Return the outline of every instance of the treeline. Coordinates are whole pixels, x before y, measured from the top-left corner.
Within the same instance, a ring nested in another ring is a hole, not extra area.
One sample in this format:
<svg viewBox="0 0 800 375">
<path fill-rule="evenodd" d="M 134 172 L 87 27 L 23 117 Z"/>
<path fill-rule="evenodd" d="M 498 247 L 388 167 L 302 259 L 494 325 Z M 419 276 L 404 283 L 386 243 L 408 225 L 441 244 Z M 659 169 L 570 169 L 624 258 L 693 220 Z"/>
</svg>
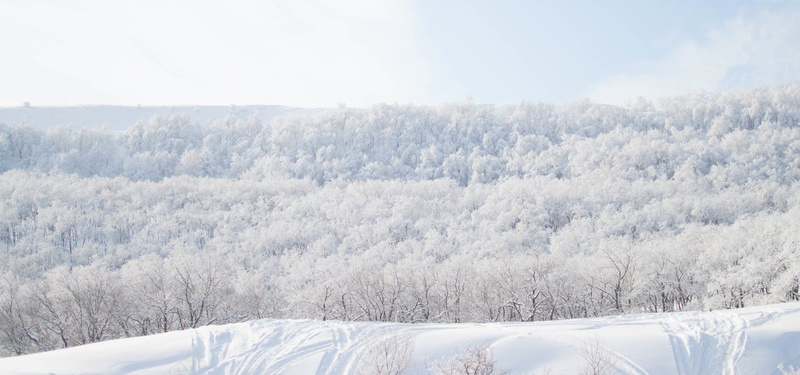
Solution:
<svg viewBox="0 0 800 375">
<path fill-rule="evenodd" d="M 124 135 L 101 129 L 74 130 L 70 127 L 61 127 L 42 132 L 29 126 L 0 126 L 0 173 L 12 169 L 73 174 L 83 177 L 123 177 L 133 180 L 156 180 L 181 175 L 200 177 L 263 179 L 272 177 L 309 179 L 320 185 L 332 181 L 453 179 L 463 186 L 473 183 L 491 183 L 505 178 L 543 176 L 565 179 L 600 170 L 628 180 L 668 178 L 682 172 L 711 173 L 712 167 L 735 162 L 745 174 L 737 177 L 762 179 L 775 172 L 771 179 L 790 184 L 797 173 L 791 141 L 796 140 L 797 124 L 800 119 L 800 83 L 776 87 L 720 94 L 707 93 L 665 99 L 655 104 L 642 100 L 623 108 L 582 101 L 560 105 L 526 102 L 514 107 L 491 107 L 467 103 L 434 107 L 379 105 L 363 110 L 340 108 L 317 115 L 278 118 L 264 125 L 257 117 L 244 121 L 231 117 L 205 125 L 192 122 L 188 116 L 153 117 L 150 122 L 134 124 Z"/>
<path fill-rule="evenodd" d="M 24 126 L 0 126 L 0 163 L 7 171 L 0 176 L 0 344 L 5 354 L 20 354 L 104 340 L 265 317 L 415 322 L 522 321 L 585 317 L 632 312 L 738 307 L 800 299 L 800 201 L 800 84 L 722 94 L 706 94 L 614 107 L 581 102 L 558 106 L 525 103 L 511 110 L 467 104 L 431 108 L 380 105 L 366 110 L 339 109 L 312 117 L 286 118 L 265 124 L 227 120 L 205 126 L 189 123 L 185 117 L 155 118 L 120 135 L 101 130 L 74 131 L 62 128 L 41 133 Z"/>
</svg>

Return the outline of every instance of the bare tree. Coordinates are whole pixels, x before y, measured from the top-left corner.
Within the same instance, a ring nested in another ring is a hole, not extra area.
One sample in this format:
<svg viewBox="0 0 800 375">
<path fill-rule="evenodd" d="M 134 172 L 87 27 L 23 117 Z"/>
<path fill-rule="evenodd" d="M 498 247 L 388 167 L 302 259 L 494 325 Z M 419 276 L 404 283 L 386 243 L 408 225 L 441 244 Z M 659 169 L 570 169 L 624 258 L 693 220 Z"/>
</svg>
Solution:
<svg viewBox="0 0 800 375">
<path fill-rule="evenodd" d="M 390 332 L 372 342 L 368 347 L 367 351 L 361 360 L 357 373 L 363 375 L 398 375 L 403 373 L 410 365 L 414 349 L 414 336 L 408 333 L 394 333 Z"/>
<path fill-rule="evenodd" d="M 132 305 L 125 328 L 128 335 L 143 335 L 167 332 L 178 328 L 178 309 L 181 302 L 177 295 L 177 288 L 173 287 L 175 277 L 173 270 L 167 267 L 159 256 L 154 254 L 148 254 L 128 263 L 123 271 L 127 281 L 126 285 L 132 298 L 138 302 Z"/>
<path fill-rule="evenodd" d="M 77 339 L 82 343 L 89 343 L 119 337 L 119 323 L 127 309 L 124 291 L 118 279 L 118 274 L 111 271 L 100 265 L 93 265 L 75 269 L 64 282 L 63 287 L 66 291 L 69 298 L 70 311 L 72 316 L 71 320 L 79 330 Z"/>
<path fill-rule="evenodd" d="M 508 374 L 508 372 L 497 369 L 492 349 L 488 346 L 475 347 L 467 348 L 465 352 L 433 362 L 429 367 L 428 371 L 434 375 L 499 375 Z"/>
<path fill-rule="evenodd" d="M 38 349 L 35 335 L 31 335 L 26 323 L 26 314 L 23 313 L 25 298 L 21 298 L 19 281 L 15 275 L 8 273 L 0 273 L 0 354 L 13 354 L 18 355 L 27 353 Z"/>
<path fill-rule="evenodd" d="M 178 311 L 178 322 L 182 328 L 194 328 L 215 323 L 226 323 L 229 319 L 221 313 L 224 305 L 230 297 L 231 287 L 227 284 L 230 276 L 225 264 L 218 258 L 213 260 L 207 259 L 200 259 L 200 256 L 192 254 L 185 254 L 181 256 L 173 256 L 171 260 L 174 268 L 176 298 L 180 301 Z M 208 258 L 214 258 L 214 254 L 208 254 Z"/>
<path fill-rule="evenodd" d="M 605 348 L 601 344 L 597 339 L 585 340 L 579 352 L 584 361 L 584 365 L 581 368 L 579 374 L 584 375 L 601 375 L 610 374 L 614 367 L 614 359 L 612 354 Z"/>
</svg>

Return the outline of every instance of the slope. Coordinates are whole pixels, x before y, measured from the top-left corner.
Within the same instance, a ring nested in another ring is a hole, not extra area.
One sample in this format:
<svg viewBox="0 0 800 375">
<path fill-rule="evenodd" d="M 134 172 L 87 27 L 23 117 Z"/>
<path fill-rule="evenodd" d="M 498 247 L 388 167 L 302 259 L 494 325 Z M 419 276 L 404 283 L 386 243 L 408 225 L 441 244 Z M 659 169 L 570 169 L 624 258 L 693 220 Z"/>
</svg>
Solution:
<svg viewBox="0 0 800 375">
<path fill-rule="evenodd" d="M 602 360 L 614 374 L 779 374 L 778 365 L 800 366 L 800 302 L 735 310 L 633 315 L 536 323 L 420 324 L 369 323 L 302 320 L 263 320 L 112 341 L 32 355 L 0 359 L 0 373 L 9 374 L 319 374 L 348 374 L 357 372 L 366 361 L 372 347 L 386 337 L 408 337 L 414 352 L 407 373 L 424 374 L 431 363 L 475 347 L 487 346 L 492 349 L 498 369 L 518 373 L 576 373 L 590 365 L 593 358 Z"/>
</svg>

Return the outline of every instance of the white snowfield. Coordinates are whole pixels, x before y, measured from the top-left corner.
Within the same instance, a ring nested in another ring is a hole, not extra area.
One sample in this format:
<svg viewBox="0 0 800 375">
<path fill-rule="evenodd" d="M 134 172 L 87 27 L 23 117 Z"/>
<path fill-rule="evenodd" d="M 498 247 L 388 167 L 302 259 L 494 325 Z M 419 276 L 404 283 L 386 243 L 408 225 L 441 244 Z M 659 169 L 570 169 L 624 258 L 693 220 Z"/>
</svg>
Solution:
<svg viewBox="0 0 800 375">
<path fill-rule="evenodd" d="M 32 355 L 0 359 L 0 374 L 345 374 L 357 373 L 377 341 L 397 335 L 412 343 L 413 353 L 406 374 L 425 374 L 430 364 L 472 348 L 487 346 L 492 349 L 497 370 L 505 370 L 512 374 L 575 374 L 586 368 L 593 348 L 610 367 L 609 373 L 634 374 L 781 374 L 778 365 L 797 367 L 800 363 L 800 302 L 733 310 L 636 315 L 533 323 L 449 324 L 405 324 L 292 320 L 263 320 L 111 341 Z"/>
</svg>

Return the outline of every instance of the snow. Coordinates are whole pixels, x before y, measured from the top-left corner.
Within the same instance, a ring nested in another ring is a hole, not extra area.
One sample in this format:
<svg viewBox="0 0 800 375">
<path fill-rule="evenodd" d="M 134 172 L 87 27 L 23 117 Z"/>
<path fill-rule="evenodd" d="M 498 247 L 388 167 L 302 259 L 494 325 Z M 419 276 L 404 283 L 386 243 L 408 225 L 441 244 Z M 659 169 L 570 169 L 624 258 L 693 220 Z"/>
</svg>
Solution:
<svg viewBox="0 0 800 375">
<path fill-rule="evenodd" d="M 155 115 L 164 116 L 181 115 L 185 114 L 198 123 L 203 125 L 212 120 L 220 120 L 230 116 L 242 120 L 246 120 L 253 116 L 257 116 L 263 121 L 268 122 L 275 117 L 316 113 L 322 111 L 280 106 L 259 105 L 239 106 L 120 106 L 103 105 L 101 106 L 45 107 L 32 106 L 28 107 L 0 107 L 0 123 L 11 125 L 22 123 L 29 124 L 39 129 L 44 130 L 61 125 L 70 125 L 77 129 L 88 128 L 98 128 L 105 126 L 118 131 L 126 130 L 141 121 L 147 122 Z"/>
<path fill-rule="evenodd" d="M 31 355 L 0 359 L 0 374 L 353 374 L 375 340 L 393 335 L 413 338 L 414 350 L 407 374 L 424 373 L 432 361 L 463 352 L 467 348 L 487 345 L 492 349 L 497 368 L 515 373 L 577 373 L 586 365 L 585 352 L 594 345 L 601 348 L 615 372 L 626 374 L 779 374 L 778 365 L 800 366 L 800 303 L 783 304 L 732 310 L 634 315 L 533 323 L 443 324 L 407 324 L 296 320 L 263 320 L 111 341 Z"/>
</svg>

